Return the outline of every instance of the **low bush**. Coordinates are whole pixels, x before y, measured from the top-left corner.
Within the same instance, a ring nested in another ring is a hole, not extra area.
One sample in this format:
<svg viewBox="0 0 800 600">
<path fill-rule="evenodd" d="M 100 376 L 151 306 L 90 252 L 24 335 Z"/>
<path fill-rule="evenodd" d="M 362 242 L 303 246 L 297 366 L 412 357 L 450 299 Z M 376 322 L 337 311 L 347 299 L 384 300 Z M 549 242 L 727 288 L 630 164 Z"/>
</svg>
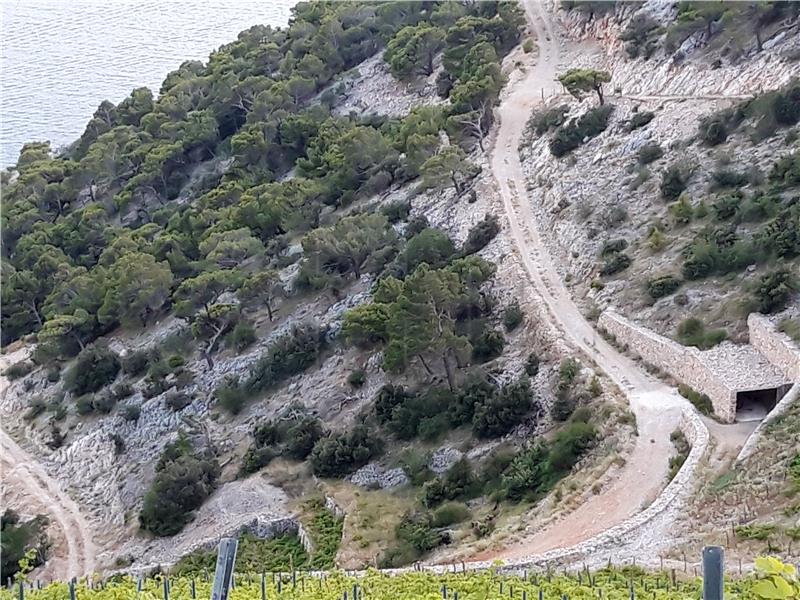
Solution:
<svg viewBox="0 0 800 600">
<path fill-rule="evenodd" d="M 780 269 L 765 274 L 759 279 L 754 291 L 755 298 L 758 303 L 758 310 L 763 313 L 768 314 L 777 312 L 785 308 L 796 288 L 796 283 L 795 279 L 789 271 L 785 269 Z"/>
<path fill-rule="evenodd" d="M 505 346 L 506 341 L 501 331 L 494 330 L 486 330 L 482 334 L 472 341 L 472 357 L 475 362 L 480 363 L 487 362 L 501 355 Z"/>
<path fill-rule="evenodd" d="M 271 572 L 290 572 L 294 569 L 301 569 L 308 565 L 309 558 L 301 541 L 296 535 L 282 535 L 269 539 L 263 539 L 249 533 L 240 535 L 236 555 L 237 570 L 250 573 Z M 217 548 L 196 550 L 182 557 L 174 567 L 169 572 L 179 577 L 200 576 L 214 570 L 217 558 Z"/>
<path fill-rule="evenodd" d="M 628 122 L 626 126 L 628 131 L 632 131 L 645 126 L 651 122 L 655 116 L 655 113 L 647 111 L 643 111 L 634 113 Z"/>
<path fill-rule="evenodd" d="M 779 330 L 787 335 L 796 342 L 800 343 L 800 318 L 793 319 L 788 317 L 781 320 L 778 327 Z"/>
<path fill-rule="evenodd" d="M 246 320 L 240 320 L 226 336 L 226 343 L 237 352 L 241 352 L 254 343 L 258 339 L 252 323 Z"/>
<path fill-rule="evenodd" d="M 15 380 L 23 377 L 29 374 L 36 367 L 31 361 L 22 361 L 9 366 L 2 374 L 10 380 Z"/>
<path fill-rule="evenodd" d="M 537 354 L 532 352 L 528 357 L 525 364 L 524 368 L 526 375 L 530 377 L 535 377 L 538 373 L 540 364 L 540 360 Z"/>
<path fill-rule="evenodd" d="M 215 488 L 220 469 L 217 460 L 208 453 L 192 447 L 186 438 L 182 436 L 176 442 L 167 445 L 156 467 L 156 475 L 150 488 L 145 495 L 139 518 L 140 528 L 157 536 L 171 536 L 181 531 L 186 524 L 192 520 L 195 512 Z"/>
<path fill-rule="evenodd" d="M 725 340 L 728 336 L 726 330 L 722 329 L 707 330 L 704 323 L 700 319 L 694 318 L 687 318 L 679 323 L 677 330 L 677 336 L 679 341 L 686 346 L 694 346 L 703 349 L 708 349 L 713 347 Z"/>
<path fill-rule="evenodd" d="M 501 480 L 502 494 L 511 501 L 519 501 L 523 499 L 534 499 L 546 494 L 565 475 L 570 471 L 577 462 L 595 442 L 597 435 L 596 431 L 592 425 L 584 422 L 571 422 L 558 432 L 550 444 L 539 443 L 519 452 L 503 474 Z"/>
<path fill-rule="evenodd" d="M 683 432 L 679 429 L 672 431 L 670 438 L 675 448 L 675 454 L 670 457 L 668 465 L 668 480 L 670 481 L 676 476 L 689 454 L 691 447 Z"/>
<path fill-rule="evenodd" d="M 184 391 L 174 391 L 167 394 L 165 400 L 165 405 L 175 412 L 177 412 L 185 408 L 191 403 L 193 399 L 191 395 Z"/>
<path fill-rule="evenodd" d="M 675 200 L 681 195 L 686 188 L 688 183 L 688 175 L 681 166 L 674 164 L 666 169 L 662 174 L 662 178 L 660 186 L 661 196 L 667 200 Z"/>
<path fill-rule="evenodd" d="M 140 407 L 136 405 L 128 404 L 123 407 L 121 413 L 124 419 L 128 421 L 136 421 L 140 418 L 141 411 Z"/>
<path fill-rule="evenodd" d="M 310 461 L 313 473 L 321 477 L 337 477 L 349 474 L 364 465 L 381 450 L 382 446 L 379 438 L 363 425 L 358 425 L 350 432 L 323 438 L 316 442 L 310 456 Z"/>
<path fill-rule="evenodd" d="M 511 332 L 521 325 L 524 319 L 524 314 L 517 300 L 513 300 L 504 310 L 503 315 L 503 324 L 507 332 Z"/>
<path fill-rule="evenodd" d="M 632 259 L 626 254 L 621 252 L 619 253 L 615 253 L 610 256 L 600 268 L 600 275 L 609 276 L 620 272 L 628 268 L 632 264 Z"/>
<path fill-rule="evenodd" d="M 747 172 L 738 172 L 728 169 L 720 169 L 712 172 L 712 186 L 715 188 L 738 188 L 748 184 L 750 178 Z"/>
<path fill-rule="evenodd" d="M 603 132 L 607 127 L 614 107 L 607 104 L 591 109 L 575 120 L 567 123 L 558 128 L 549 143 L 549 147 L 551 154 L 557 157 L 563 156 L 582 145 L 585 139 L 591 139 Z"/>
<path fill-rule="evenodd" d="M 629 23 L 625 29 L 620 33 L 619 39 L 625 43 L 625 50 L 628 56 L 633 59 L 641 57 L 648 60 L 658 48 L 658 43 L 659 37 L 662 32 L 662 28 L 654 18 L 645 13 L 637 13 Z"/>
<path fill-rule="evenodd" d="M 446 527 L 466 521 L 471 515 L 469 508 L 465 504 L 458 502 L 447 502 L 436 509 L 433 514 L 432 525 L 435 527 Z"/>
<path fill-rule="evenodd" d="M 473 496 L 479 491 L 478 482 L 474 475 L 471 465 L 466 458 L 462 458 L 448 469 L 444 475 L 425 483 L 423 487 L 423 503 L 430 508 L 438 505 L 447 500 L 467 499 Z"/>
<path fill-rule="evenodd" d="M 494 215 L 487 214 L 484 218 L 471 228 L 463 245 L 461 253 L 464 256 L 476 253 L 488 245 L 497 235 L 500 231 L 499 219 Z"/>
<path fill-rule="evenodd" d="M 670 295 L 679 289 L 682 283 L 681 279 L 672 275 L 667 274 L 650 279 L 647 283 L 647 291 L 650 297 L 654 300 Z"/>
<path fill-rule="evenodd" d="M 97 392 L 115 379 L 121 367 L 118 355 L 107 347 L 100 344 L 96 344 L 85 349 L 79 354 L 74 365 L 67 370 L 64 379 L 64 388 L 78 396 Z"/>
<path fill-rule="evenodd" d="M 366 372 L 362 369 L 356 369 L 349 374 L 347 380 L 348 384 L 355 388 L 359 388 L 363 386 L 366 381 Z"/>
<path fill-rule="evenodd" d="M 45 412 L 47 408 L 46 402 L 40 396 L 29 400 L 28 408 L 23 417 L 25 421 L 32 421 Z"/>
<path fill-rule="evenodd" d="M 243 386 L 235 376 L 226 376 L 222 383 L 218 385 L 214 392 L 214 396 L 221 407 L 232 414 L 238 414 L 243 409 L 247 402 L 248 396 Z"/>
<path fill-rule="evenodd" d="M 527 124 L 527 128 L 538 136 L 545 134 L 552 129 L 560 126 L 564 123 L 569 112 L 569 105 L 563 104 L 552 108 L 541 111 L 537 111 L 532 114 Z"/>
<path fill-rule="evenodd" d="M 121 366 L 123 373 L 131 377 L 134 377 L 143 374 L 147 369 L 151 361 L 151 353 L 145 350 L 130 352 L 121 359 Z"/>
<path fill-rule="evenodd" d="M 662 157 L 664 154 L 663 150 L 659 144 L 655 142 L 649 142 L 640 147 L 637 153 L 637 160 L 640 165 L 646 165 L 655 161 Z"/>
<path fill-rule="evenodd" d="M 408 219 L 411 209 L 411 202 L 404 200 L 393 202 L 381 207 L 381 212 L 387 219 L 390 223 L 395 224 Z"/>
<path fill-rule="evenodd" d="M 472 423 L 473 434 L 481 438 L 499 437 L 511 431 L 534 406 L 533 393 L 528 377 L 522 377 L 517 381 L 506 385 L 484 403 L 475 407 Z"/>
</svg>

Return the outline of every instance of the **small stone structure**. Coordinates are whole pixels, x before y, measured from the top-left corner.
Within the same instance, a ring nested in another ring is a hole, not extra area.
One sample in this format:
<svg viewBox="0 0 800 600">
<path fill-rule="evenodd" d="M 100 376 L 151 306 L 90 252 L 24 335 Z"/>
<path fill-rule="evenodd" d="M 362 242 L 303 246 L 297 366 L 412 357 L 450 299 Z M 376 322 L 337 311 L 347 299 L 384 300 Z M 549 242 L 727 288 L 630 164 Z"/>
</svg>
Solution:
<svg viewBox="0 0 800 600">
<path fill-rule="evenodd" d="M 773 323 L 769 318 L 757 313 L 751 313 L 747 320 L 751 345 L 776 366 L 793 382 L 800 382 L 800 349 L 786 334 L 776 331 Z"/>
<path fill-rule="evenodd" d="M 598 326 L 650 364 L 668 373 L 682 383 L 710 397 L 716 416 L 723 422 L 731 423 L 736 420 L 738 402 L 747 395 L 762 395 L 776 403 L 798 377 L 800 353 L 783 342 L 782 337 L 767 318 L 752 314 L 748 320 L 754 345 L 741 345 L 725 342 L 707 351 L 682 345 L 633 322 L 610 309 L 600 315 Z"/>
</svg>

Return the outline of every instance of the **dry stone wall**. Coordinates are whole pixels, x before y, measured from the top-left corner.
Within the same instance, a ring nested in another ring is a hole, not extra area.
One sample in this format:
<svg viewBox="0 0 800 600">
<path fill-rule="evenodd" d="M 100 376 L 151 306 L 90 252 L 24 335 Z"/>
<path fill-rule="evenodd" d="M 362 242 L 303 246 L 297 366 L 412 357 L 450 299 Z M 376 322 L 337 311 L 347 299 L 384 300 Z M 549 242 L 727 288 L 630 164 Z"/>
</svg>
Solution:
<svg viewBox="0 0 800 600">
<path fill-rule="evenodd" d="M 786 335 L 776 330 L 774 324 L 769 318 L 757 313 L 753 313 L 748 316 L 747 322 L 749 331 L 750 343 L 774 365 L 778 367 L 792 382 L 800 382 L 800 348 Z"/>
<path fill-rule="evenodd" d="M 723 421 L 729 423 L 734 421 L 736 413 L 736 395 L 719 376 L 706 365 L 698 349 L 684 346 L 655 333 L 628 320 L 612 310 L 605 310 L 598 319 L 598 326 L 606 331 L 648 363 L 670 374 L 681 382 L 710 396 L 716 415 Z"/>
</svg>

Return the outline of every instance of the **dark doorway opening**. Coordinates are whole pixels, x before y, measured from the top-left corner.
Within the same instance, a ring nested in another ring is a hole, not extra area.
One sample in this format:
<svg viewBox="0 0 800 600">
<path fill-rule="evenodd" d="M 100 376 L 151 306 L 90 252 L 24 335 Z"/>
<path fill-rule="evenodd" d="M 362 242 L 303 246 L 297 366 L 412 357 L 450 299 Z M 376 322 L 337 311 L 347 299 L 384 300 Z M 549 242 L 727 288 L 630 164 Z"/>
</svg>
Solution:
<svg viewBox="0 0 800 600">
<path fill-rule="evenodd" d="M 741 391 L 737 393 L 737 413 L 736 420 L 740 422 L 747 421 L 763 420 L 766 416 L 776 405 L 785 394 L 791 386 L 789 385 L 779 386 L 779 387 L 754 390 Z"/>
</svg>

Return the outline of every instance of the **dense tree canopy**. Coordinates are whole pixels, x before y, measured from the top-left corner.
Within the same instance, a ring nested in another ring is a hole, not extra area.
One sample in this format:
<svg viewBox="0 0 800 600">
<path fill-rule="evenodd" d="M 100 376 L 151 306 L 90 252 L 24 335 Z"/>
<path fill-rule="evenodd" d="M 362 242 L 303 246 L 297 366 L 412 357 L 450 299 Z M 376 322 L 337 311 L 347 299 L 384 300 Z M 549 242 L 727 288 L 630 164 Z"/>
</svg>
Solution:
<svg viewBox="0 0 800 600">
<path fill-rule="evenodd" d="M 118 325 L 143 325 L 174 304 L 208 342 L 215 340 L 221 322 L 229 323 L 238 310 L 225 312 L 216 302 L 190 309 L 189 289 L 225 277 L 220 271 L 239 270 L 244 278 L 277 265 L 293 236 L 308 235 L 304 244 L 311 275 L 354 275 L 392 258 L 394 231 L 371 218 L 320 227 L 323 213 L 419 176 L 428 160 L 427 180 L 463 188 L 473 169 L 455 148 L 438 154 L 440 129 L 471 119 L 479 108 L 487 116 L 502 83 L 498 61 L 518 41 L 522 15 L 514 3 L 367 2 L 299 3 L 287 28 L 254 26 L 211 54 L 207 62 L 187 61 L 167 75 L 158 93 L 139 87 L 118 104 L 103 100 L 78 140 L 57 156 L 46 142 L 26 143 L 13 170 L 3 173 L 2 224 L 2 343 L 36 332 L 59 353 L 71 354 Z M 440 89 L 452 97 L 449 105 L 416 109 L 403 119 L 366 119 L 333 116 L 323 96 L 332 94 L 337 78 L 382 49 L 398 77 L 432 73 L 441 61 Z M 267 281 L 252 281 L 243 291 L 246 306 L 254 306 L 254 291 L 271 288 Z M 271 311 L 271 294 L 265 293 L 263 303 Z M 388 246 L 386 257 L 375 253 Z"/>
</svg>

